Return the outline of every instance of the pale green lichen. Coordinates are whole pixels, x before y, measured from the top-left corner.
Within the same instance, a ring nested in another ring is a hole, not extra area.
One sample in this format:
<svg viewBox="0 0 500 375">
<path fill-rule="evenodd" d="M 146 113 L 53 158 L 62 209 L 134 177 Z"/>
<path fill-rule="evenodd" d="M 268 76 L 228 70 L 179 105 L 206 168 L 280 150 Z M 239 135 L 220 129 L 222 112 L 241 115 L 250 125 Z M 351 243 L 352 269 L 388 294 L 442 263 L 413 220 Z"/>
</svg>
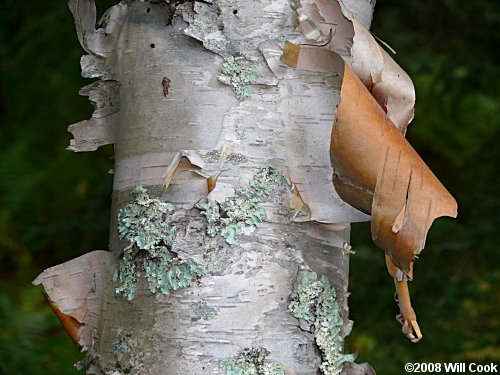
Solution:
<svg viewBox="0 0 500 375">
<path fill-rule="evenodd" d="M 288 309 L 295 318 L 302 319 L 311 324 L 314 328 L 314 335 L 316 344 L 321 351 L 322 361 L 320 369 L 324 375 L 336 375 L 340 374 L 345 363 L 354 361 L 354 356 L 349 354 L 343 354 L 343 339 L 341 336 L 341 329 L 343 324 L 336 298 L 335 290 L 330 285 L 326 276 L 322 276 L 319 281 L 316 273 L 310 272 L 302 278 L 298 287 L 296 295 L 289 304 Z"/>
<path fill-rule="evenodd" d="M 222 82 L 232 85 L 238 97 L 242 98 L 250 96 L 249 84 L 252 84 L 256 82 L 258 77 L 254 72 L 252 68 L 240 58 L 236 58 L 231 56 L 225 58 L 220 72 L 221 74 L 220 78 Z"/>
<path fill-rule="evenodd" d="M 223 227 L 220 233 L 225 238 L 227 243 L 232 244 L 236 243 L 236 238 L 242 231 L 242 227 L 241 223 L 229 223 L 224 227 Z"/>
<path fill-rule="evenodd" d="M 237 236 L 241 233 L 245 224 L 249 225 L 253 225 L 258 227 L 262 225 L 262 220 L 266 212 L 258 206 L 261 201 L 260 197 L 255 191 L 248 189 L 235 189 L 235 195 L 224 203 L 210 202 L 204 206 L 204 211 L 200 212 L 207 218 L 207 234 L 213 237 L 220 233 L 226 240 L 230 244 L 234 244 Z"/>
<path fill-rule="evenodd" d="M 129 349 L 126 343 L 121 341 L 117 341 L 119 342 L 116 342 L 113 350 L 113 354 L 119 359 L 120 358 L 122 353 L 127 352 Z"/>
<path fill-rule="evenodd" d="M 150 198 L 145 189 L 139 185 L 131 192 L 135 199 L 118 212 L 118 236 L 128 242 L 113 278 L 114 281 L 118 281 L 120 285 L 115 289 L 116 293 L 123 293 L 128 300 L 134 299 L 138 281 L 142 270 L 148 282 L 149 290 L 153 293 L 159 291 L 164 294 L 168 294 L 172 290 L 187 286 L 197 277 L 205 274 L 204 269 L 192 261 L 184 261 L 178 258 L 171 250 L 175 239 L 176 227 L 167 222 L 168 216 L 176 209 L 172 204 L 156 198 Z"/>
<path fill-rule="evenodd" d="M 112 353 L 115 359 L 114 368 L 116 370 L 120 373 L 126 374 L 130 373 L 132 369 L 131 358 L 133 354 L 135 344 L 132 339 L 132 335 L 129 333 L 124 331 L 120 328 L 117 328 L 117 336 L 114 345 Z"/>
<path fill-rule="evenodd" d="M 153 293 L 159 290 L 164 294 L 169 294 L 170 290 L 175 290 L 190 285 L 194 278 L 205 274 L 205 269 L 192 261 L 182 261 L 175 257 L 170 253 L 165 252 L 164 254 L 160 254 L 156 259 L 151 259 L 147 260 L 144 266 L 145 270 L 145 275 L 149 285 L 149 290 Z"/>
<path fill-rule="evenodd" d="M 221 207 L 227 216 L 221 219 L 226 228 L 234 223 L 253 225 L 258 227 L 262 226 L 262 220 L 265 214 L 265 210 L 259 207 L 262 200 L 258 193 L 251 189 L 245 189 L 235 188 L 235 194 L 232 198 L 221 204 Z"/>
<path fill-rule="evenodd" d="M 223 360 L 220 363 L 221 368 L 225 370 L 227 375 L 285 375 L 284 369 L 282 364 L 269 362 L 264 360 L 270 353 L 264 348 L 245 348 L 238 356 Z"/>
<path fill-rule="evenodd" d="M 125 252 L 135 245 L 140 249 L 149 251 L 153 253 L 159 249 L 167 246 L 171 248 L 175 237 L 176 228 L 168 224 L 165 219 L 175 208 L 172 204 L 156 199 L 151 199 L 144 188 L 139 185 L 132 191 L 135 201 L 121 209 L 118 214 L 118 226 L 119 238 L 127 240 L 129 244 L 124 250 Z"/>
<path fill-rule="evenodd" d="M 219 229 L 220 213 L 220 209 L 218 204 L 213 202 L 208 202 L 204 207 L 204 211 L 201 212 L 202 215 L 206 216 L 207 222 L 207 234 L 213 237 L 218 233 Z"/>
<path fill-rule="evenodd" d="M 129 300 L 133 299 L 135 295 L 137 284 L 140 274 L 137 270 L 136 262 L 134 260 L 131 254 L 125 253 L 120 261 L 118 265 L 118 270 L 114 273 L 113 277 L 113 281 L 121 283 L 119 287 L 115 288 L 115 293 L 123 293 L 125 297 Z"/>
<path fill-rule="evenodd" d="M 113 353 L 113 354 L 118 361 L 122 361 L 121 360 L 123 353 L 129 352 L 130 348 L 128 342 L 131 336 L 131 334 L 126 334 L 120 331 L 118 334 L 117 339 L 114 346 Z"/>
<path fill-rule="evenodd" d="M 244 228 L 250 226 L 261 227 L 265 216 L 265 210 L 259 206 L 265 199 L 287 183 L 281 172 L 271 167 L 266 167 L 260 169 L 254 176 L 250 183 L 251 187 L 246 189 L 238 188 L 234 190 L 235 195 L 222 203 L 210 202 L 204 206 L 202 213 L 207 219 L 207 234 L 214 238 L 218 234 L 225 238 L 227 243 L 234 244 L 238 236 L 243 232 Z"/>
<path fill-rule="evenodd" d="M 266 167 L 260 169 L 258 173 L 255 174 L 253 178 L 250 182 L 250 184 L 255 190 L 264 192 L 267 195 L 271 195 L 277 187 L 286 185 L 286 181 L 282 173 L 274 168 L 270 167 Z"/>
</svg>

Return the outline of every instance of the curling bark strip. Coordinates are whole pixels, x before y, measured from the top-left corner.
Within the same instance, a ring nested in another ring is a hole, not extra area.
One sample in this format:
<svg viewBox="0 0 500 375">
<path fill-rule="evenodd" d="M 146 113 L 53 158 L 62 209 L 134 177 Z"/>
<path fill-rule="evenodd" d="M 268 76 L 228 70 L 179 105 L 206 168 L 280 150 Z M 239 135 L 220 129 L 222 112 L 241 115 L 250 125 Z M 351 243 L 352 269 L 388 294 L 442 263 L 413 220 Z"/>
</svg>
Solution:
<svg viewBox="0 0 500 375">
<path fill-rule="evenodd" d="M 372 215 L 371 226 L 373 240 L 390 255 L 391 261 L 411 279 L 411 263 L 424 247 L 427 232 L 435 218 L 442 216 L 457 217 L 457 204 L 455 200 L 390 120 L 377 102 L 349 67 L 345 64 L 341 92 L 341 98 L 332 132 L 331 156 L 336 172 L 333 181 L 337 191 L 342 199 L 361 210 Z M 362 187 L 352 190 L 351 186 Z"/>
<path fill-rule="evenodd" d="M 384 110 L 349 66 L 339 55 L 329 49 L 313 46 L 299 46 L 287 43 L 280 61 L 298 69 L 338 73 L 342 80 L 339 103 L 332 129 L 330 154 L 334 171 L 332 181 L 339 196 L 346 202 L 363 212 L 371 214 L 371 228 L 373 241 L 386 252 L 389 272 L 395 280 L 401 310 L 403 330 L 412 341 L 417 341 L 422 337 L 411 304 L 406 281 L 413 279 L 413 262 L 424 246 L 427 233 L 434 219 L 441 216 L 457 217 L 457 203 L 389 118 Z M 416 336 L 411 332 L 414 327 Z"/>
<path fill-rule="evenodd" d="M 407 74 L 377 42 L 369 29 L 373 10 L 369 1 L 347 0 L 301 0 L 296 6 L 299 17 L 297 18 L 298 28 L 306 37 L 327 49 L 340 55 L 369 90 L 399 131 L 404 135 L 408 125 L 414 117 L 415 92 L 412 80 Z M 331 37 L 325 44 L 324 40 L 328 33 Z"/>
<path fill-rule="evenodd" d="M 411 303 L 406 281 L 413 279 L 413 261 L 424 247 L 427 233 L 434 220 L 441 216 L 457 217 L 457 203 L 454 199 L 387 116 L 383 110 L 349 66 L 345 65 L 340 101 L 332 132 L 331 154 L 332 162 L 336 171 L 333 180 L 336 190 L 342 199 L 361 210 L 372 215 L 371 222 L 372 237 L 375 243 L 384 250 L 390 259 L 386 258 L 388 269 L 395 282 L 401 313 L 397 318 L 403 326 L 403 333 L 413 342 L 419 341 L 422 337 Z M 353 185 L 363 189 L 352 189 Z"/>
</svg>

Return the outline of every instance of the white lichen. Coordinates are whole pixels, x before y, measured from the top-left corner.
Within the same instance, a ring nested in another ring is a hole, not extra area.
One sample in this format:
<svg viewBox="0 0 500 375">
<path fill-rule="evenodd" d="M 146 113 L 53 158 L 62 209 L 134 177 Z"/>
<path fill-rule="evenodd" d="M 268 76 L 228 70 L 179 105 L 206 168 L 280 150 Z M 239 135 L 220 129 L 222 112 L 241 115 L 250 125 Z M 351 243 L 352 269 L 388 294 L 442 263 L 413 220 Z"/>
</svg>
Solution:
<svg viewBox="0 0 500 375">
<path fill-rule="evenodd" d="M 341 373 L 345 363 L 354 361 L 354 356 L 350 354 L 343 354 L 343 339 L 341 335 L 341 330 L 343 323 L 337 302 L 335 289 L 331 287 L 326 276 L 322 276 L 318 281 L 317 273 L 311 272 L 304 276 L 301 280 L 296 293 L 288 307 L 289 312 L 295 317 L 304 321 L 309 324 L 311 331 L 314 331 L 315 342 L 321 352 L 322 360 L 320 369 L 324 375 L 337 375 Z"/>
</svg>

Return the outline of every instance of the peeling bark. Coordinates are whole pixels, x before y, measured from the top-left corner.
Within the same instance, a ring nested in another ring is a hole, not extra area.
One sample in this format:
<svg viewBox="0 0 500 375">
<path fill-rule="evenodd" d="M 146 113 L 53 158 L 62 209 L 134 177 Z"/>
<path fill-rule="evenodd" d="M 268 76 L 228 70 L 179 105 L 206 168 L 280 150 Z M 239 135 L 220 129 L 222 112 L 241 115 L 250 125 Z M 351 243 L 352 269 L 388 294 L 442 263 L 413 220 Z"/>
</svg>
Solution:
<svg viewBox="0 0 500 375">
<path fill-rule="evenodd" d="M 441 216 L 457 217 L 457 202 L 434 175 L 404 137 L 407 125 L 413 116 L 413 86 L 409 78 L 382 49 L 363 25 L 354 16 L 342 1 L 325 3 L 318 1 L 311 4 L 318 5 L 298 22 L 307 23 L 309 37 L 323 38 L 326 22 L 322 15 L 328 16 L 328 20 L 344 20 L 343 34 L 321 46 L 286 44 L 280 61 L 298 69 L 313 72 L 337 72 L 342 83 L 339 102 L 331 136 L 331 157 L 334 168 L 333 183 L 341 198 L 363 212 L 371 214 L 371 229 L 373 241 L 385 251 L 388 269 L 395 282 L 401 313 L 397 318 L 403 326 L 403 333 L 413 342 L 419 341 L 422 337 L 410 300 L 407 282 L 413 278 L 413 262 L 424 247 L 427 233 L 434 219 Z M 353 33 L 353 43 L 349 54 L 345 54 L 349 32 Z M 352 23 L 351 28 L 345 26 L 347 20 Z"/>
<path fill-rule="evenodd" d="M 175 238 L 169 249 L 179 260 L 198 264 L 206 273 L 190 285 L 164 294 L 151 292 L 143 275 L 137 275 L 136 291 L 131 302 L 117 291 L 120 282 L 103 282 L 99 318 L 93 329 L 87 362 L 91 374 L 208 374 L 225 374 L 227 359 L 236 358 L 247 348 L 256 349 L 250 353 L 268 353 L 266 363 L 281 364 L 285 374 L 317 374 L 322 360 L 313 333 L 301 328 L 301 322 L 288 311 L 290 299 L 305 272 L 326 276 L 335 292 L 340 324 L 336 339 L 340 344 L 351 329 L 347 308 L 349 222 L 369 220 L 369 216 L 343 202 L 330 182 L 334 170 L 329 156 L 331 127 L 340 98 L 341 79 L 338 71 L 308 71 L 291 68 L 279 61 L 286 39 L 299 44 L 311 42 L 296 26 L 297 9 L 286 0 L 263 0 L 258 8 L 251 0 L 182 3 L 175 6 L 165 3 L 123 2 L 109 10 L 95 31 L 95 8 L 90 0 L 71 1 L 69 5 L 74 15 L 80 41 L 87 54 L 81 61 L 83 76 L 102 78 L 81 92 L 96 103 L 92 120 L 74 125 L 70 130 L 76 136 L 69 148 L 75 151 L 90 151 L 104 144 L 115 143 L 115 165 L 110 243 L 111 274 L 126 257 L 156 257 L 138 243 L 118 236 L 118 212 L 132 202 L 131 190 L 142 184 L 153 199 L 164 199 L 176 207 L 167 219 L 175 229 Z M 206 206 L 212 204 L 230 217 L 228 206 L 241 189 L 253 190 L 260 198 L 251 204 L 260 214 L 232 222 L 240 225 L 238 235 L 229 239 L 220 231 L 210 232 Z M 255 188 L 254 178 L 264 167 L 279 171 L 287 182 L 278 188 Z M 373 5 L 367 2 L 352 12 L 359 12 L 368 28 Z M 349 364 L 343 374 L 374 373 L 369 366 Z M 64 312 L 56 295 L 48 291 L 49 297 Z M 322 370 L 326 375 L 337 374 L 340 370 Z M 61 287 L 67 297 L 73 292 Z M 263 361 L 251 361 L 258 368 Z"/>
<path fill-rule="evenodd" d="M 73 340 L 83 350 L 88 350 L 92 343 L 94 333 L 100 323 L 101 313 L 105 287 L 110 280 L 110 271 L 113 264 L 112 254 L 106 251 L 98 250 L 89 253 L 57 266 L 52 267 L 44 271 L 33 281 L 34 285 L 42 284 L 45 291 L 49 297 L 52 305 L 61 320 L 66 320 Z"/>
</svg>

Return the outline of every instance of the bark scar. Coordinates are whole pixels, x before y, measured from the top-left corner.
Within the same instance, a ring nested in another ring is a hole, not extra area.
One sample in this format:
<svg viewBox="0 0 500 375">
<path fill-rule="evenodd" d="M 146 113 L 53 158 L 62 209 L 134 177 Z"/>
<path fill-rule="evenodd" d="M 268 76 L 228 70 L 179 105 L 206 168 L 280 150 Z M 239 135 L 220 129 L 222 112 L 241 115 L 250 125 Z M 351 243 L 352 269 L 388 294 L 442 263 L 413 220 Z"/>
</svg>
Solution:
<svg viewBox="0 0 500 375">
<path fill-rule="evenodd" d="M 171 82 L 172 81 L 168 78 L 166 77 L 163 77 L 161 84 L 163 88 L 163 94 L 166 98 L 169 93 L 169 90 Z"/>
</svg>

